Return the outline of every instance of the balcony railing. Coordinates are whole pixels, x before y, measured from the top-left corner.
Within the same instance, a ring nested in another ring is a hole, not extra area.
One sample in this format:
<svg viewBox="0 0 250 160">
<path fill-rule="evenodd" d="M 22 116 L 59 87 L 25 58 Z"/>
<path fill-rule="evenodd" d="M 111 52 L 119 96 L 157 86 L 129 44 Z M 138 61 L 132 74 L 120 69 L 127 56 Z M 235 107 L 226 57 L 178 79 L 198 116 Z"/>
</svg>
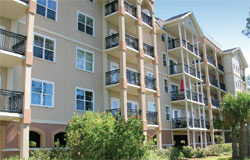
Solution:
<svg viewBox="0 0 250 160">
<path fill-rule="evenodd" d="M 201 128 L 200 123 L 200 119 L 198 119 L 194 118 L 194 127 L 197 128 Z"/>
<path fill-rule="evenodd" d="M 151 46 L 145 43 L 143 43 L 143 46 L 144 54 L 148 55 L 154 58 L 154 47 Z"/>
<path fill-rule="evenodd" d="M 25 3 L 29 4 L 29 0 L 19 0 Z"/>
<path fill-rule="evenodd" d="M 156 90 L 155 83 L 155 78 L 150 77 L 146 76 L 145 77 L 145 82 L 146 88 Z"/>
<path fill-rule="evenodd" d="M 185 98 L 185 92 L 183 91 L 178 90 L 176 91 L 171 91 L 171 101 L 173 101 L 184 100 Z M 187 97 L 187 99 L 190 99 L 190 91 L 186 91 Z"/>
<path fill-rule="evenodd" d="M 2 49 L 11 52 L 21 55 L 25 55 L 25 45 L 26 37 L 22 35 L 18 34 L 8 31 L 1 29 L 0 30 L 0 49 Z"/>
<path fill-rule="evenodd" d="M 140 86 L 140 73 L 129 70 L 126 71 L 127 75 L 127 79 L 128 83 L 135 85 Z"/>
<path fill-rule="evenodd" d="M 169 41 L 168 42 L 168 47 L 169 51 L 171 49 L 177 48 L 181 46 L 180 41 L 180 39 L 173 39 Z M 182 40 L 182 44 L 185 48 L 186 44 L 186 41 L 184 40 Z"/>
<path fill-rule="evenodd" d="M 191 67 L 189 67 L 189 72 L 192 76 L 196 77 L 196 69 L 195 69 Z"/>
<path fill-rule="evenodd" d="M 182 73 L 182 65 L 180 62 L 179 64 L 171 65 L 170 68 L 170 75 L 181 73 Z"/>
<path fill-rule="evenodd" d="M 147 24 L 152 27 L 152 17 L 151 17 L 145 13 L 143 12 L 141 12 L 141 14 L 143 22 L 145 22 Z"/>
<path fill-rule="evenodd" d="M 186 117 L 181 117 L 183 118 L 173 118 L 172 121 L 172 128 L 187 128 L 187 122 Z"/>
<path fill-rule="evenodd" d="M 118 46 L 119 44 L 119 33 L 115 34 L 114 34 L 105 38 L 106 43 L 106 47 L 105 48 L 107 49 Z"/>
<path fill-rule="evenodd" d="M 141 114 L 141 110 L 133 109 L 128 109 L 130 108 L 127 109 L 128 117 L 133 116 L 140 116 Z M 108 113 L 110 113 L 114 116 L 120 116 L 121 114 L 121 109 L 119 108 L 115 108 L 117 109 L 110 109 L 105 111 Z"/>
<path fill-rule="evenodd" d="M 126 35 L 126 44 L 127 46 L 132 48 L 138 50 L 138 39 L 135 38 L 127 34 Z"/>
<path fill-rule="evenodd" d="M 187 45 L 188 51 L 189 49 L 192 53 L 193 51 L 193 45 L 188 42 L 187 41 Z"/>
<path fill-rule="evenodd" d="M 106 16 L 115 12 L 118 11 L 118 0 L 116 0 L 114 1 L 109 3 L 105 5 L 105 14 Z"/>
<path fill-rule="evenodd" d="M 209 78 L 210 82 L 213 86 L 218 87 L 218 85 L 217 80 L 210 76 Z"/>
<path fill-rule="evenodd" d="M 126 1 L 124 1 L 124 3 L 125 11 L 132 15 L 132 16 L 137 17 L 136 13 L 138 12 L 136 12 L 137 8 L 128 2 Z"/>
<path fill-rule="evenodd" d="M 222 71 L 223 72 L 224 72 L 224 68 L 223 65 L 222 65 L 218 63 L 218 69 Z"/>
<path fill-rule="evenodd" d="M 148 111 L 146 115 L 147 119 L 147 123 L 150 124 L 157 124 L 157 112 Z"/>
<path fill-rule="evenodd" d="M 206 128 L 209 129 L 210 129 L 210 123 L 207 119 L 205 123 L 206 123 Z"/>
<path fill-rule="evenodd" d="M 226 87 L 224 83 L 220 82 L 220 88 L 225 91 L 226 91 Z"/>
<path fill-rule="evenodd" d="M 201 79 L 201 72 L 199 71 L 197 71 L 197 78 Z"/>
<path fill-rule="evenodd" d="M 199 94 L 199 102 L 202 103 L 203 103 L 203 98 L 202 94 Z"/>
<path fill-rule="evenodd" d="M 220 101 L 216 99 L 213 97 L 211 98 L 212 104 L 212 105 L 216 107 L 216 108 L 220 108 Z"/>
<path fill-rule="evenodd" d="M 23 96 L 23 92 L 13 91 L 2 89 L 0 89 L 0 111 L 3 112 L 18 113 L 22 113 Z"/>
<path fill-rule="evenodd" d="M 204 120 L 202 118 L 201 121 L 201 128 L 205 128 Z"/>
<path fill-rule="evenodd" d="M 212 57 L 208 55 L 207 56 L 208 62 L 214 66 L 216 66 L 215 61 L 216 60 Z"/>
</svg>

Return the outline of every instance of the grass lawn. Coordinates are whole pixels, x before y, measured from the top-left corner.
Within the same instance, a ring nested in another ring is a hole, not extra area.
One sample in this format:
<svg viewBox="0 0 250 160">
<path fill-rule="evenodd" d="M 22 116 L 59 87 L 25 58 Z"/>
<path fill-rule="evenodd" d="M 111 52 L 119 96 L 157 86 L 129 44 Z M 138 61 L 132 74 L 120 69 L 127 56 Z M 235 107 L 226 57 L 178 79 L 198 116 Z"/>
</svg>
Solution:
<svg viewBox="0 0 250 160">
<path fill-rule="evenodd" d="M 211 157 L 199 158 L 194 158 L 190 160 L 231 160 L 232 159 L 231 156 L 219 156 L 221 157 L 215 156 L 209 156 Z"/>
</svg>

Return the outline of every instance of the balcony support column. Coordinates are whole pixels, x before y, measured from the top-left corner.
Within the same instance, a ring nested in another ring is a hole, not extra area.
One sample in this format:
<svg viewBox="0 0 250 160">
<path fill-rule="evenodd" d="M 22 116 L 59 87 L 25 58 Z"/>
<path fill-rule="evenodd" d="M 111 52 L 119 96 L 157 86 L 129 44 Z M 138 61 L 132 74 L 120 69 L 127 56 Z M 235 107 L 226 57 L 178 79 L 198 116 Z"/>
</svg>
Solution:
<svg viewBox="0 0 250 160">
<path fill-rule="evenodd" d="M 186 29 L 184 27 L 184 32 L 185 44 L 187 48 L 187 38 Z"/>
<path fill-rule="evenodd" d="M 202 124 L 201 119 L 201 115 L 200 106 L 198 106 L 198 114 L 200 127 L 201 129 L 202 127 L 201 122 Z"/>
<path fill-rule="evenodd" d="M 204 123 L 203 121 L 204 124 L 205 129 L 206 127 L 206 119 L 205 115 L 206 117 L 205 112 L 205 107 L 204 105 L 202 109 L 203 111 L 203 117 Z"/>
<path fill-rule="evenodd" d="M 207 136 L 206 131 L 204 131 L 204 135 L 205 147 L 207 147 Z"/>
<path fill-rule="evenodd" d="M 193 143 L 193 148 L 196 149 L 196 142 L 195 138 L 196 140 L 195 131 L 192 131 L 192 133 L 193 139 L 192 137 Z"/>
<path fill-rule="evenodd" d="M 191 110 L 192 124 L 193 128 L 195 128 L 194 121 L 195 114 L 194 116 L 194 110 L 193 103 L 191 103 Z"/>
<path fill-rule="evenodd" d="M 203 133 L 204 132 L 200 131 L 200 139 L 201 143 L 200 141 L 201 145 L 201 148 L 203 148 Z"/>
<path fill-rule="evenodd" d="M 190 130 L 188 128 L 187 133 L 188 146 L 191 146 L 190 137 Z"/>
<path fill-rule="evenodd" d="M 31 73 L 33 62 L 33 49 L 34 29 L 34 23 L 36 11 L 36 0 L 29 0 L 29 8 L 27 8 L 26 13 L 26 37 L 27 35 L 25 50 L 25 59 L 23 62 L 23 89 L 24 93 L 23 104 L 23 117 L 20 121 L 20 158 L 23 159 L 28 159 L 29 155 L 29 130 L 31 122 L 31 111 L 30 107 L 31 97 Z"/>
</svg>

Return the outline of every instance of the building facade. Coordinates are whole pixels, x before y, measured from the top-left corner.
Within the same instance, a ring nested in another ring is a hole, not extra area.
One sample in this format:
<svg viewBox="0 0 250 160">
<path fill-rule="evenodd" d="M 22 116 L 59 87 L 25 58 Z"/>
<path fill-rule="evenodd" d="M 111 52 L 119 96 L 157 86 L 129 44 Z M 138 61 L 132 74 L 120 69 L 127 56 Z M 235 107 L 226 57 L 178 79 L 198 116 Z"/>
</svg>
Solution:
<svg viewBox="0 0 250 160">
<path fill-rule="evenodd" d="M 29 141 L 34 141 L 36 145 L 30 150 L 38 148 L 52 148 L 57 139 L 64 145 L 65 127 L 74 114 L 84 114 L 86 111 L 120 113 L 125 120 L 134 115 L 142 115 L 144 135 L 150 138 L 157 137 L 157 148 L 183 144 L 202 147 L 216 143 L 213 135 L 220 134 L 226 137 L 228 131 L 218 127 L 215 122 L 223 119 L 219 111 L 219 105 L 225 92 L 235 93 L 246 89 L 245 70 L 248 66 L 243 54 L 239 48 L 223 51 L 211 40 L 204 35 L 193 13 L 189 12 L 176 16 L 164 21 L 155 17 L 154 10 L 154 0 L 80 0 L 74 1 L 52 0 L 8 0 L 0 2 L 0 102 L 0 157 L 7 156 L 20 153 L 21 157 L 28 157 L 29 152 Z M 15 8 L 15 12 L 10 11 Z"/>
</svg>

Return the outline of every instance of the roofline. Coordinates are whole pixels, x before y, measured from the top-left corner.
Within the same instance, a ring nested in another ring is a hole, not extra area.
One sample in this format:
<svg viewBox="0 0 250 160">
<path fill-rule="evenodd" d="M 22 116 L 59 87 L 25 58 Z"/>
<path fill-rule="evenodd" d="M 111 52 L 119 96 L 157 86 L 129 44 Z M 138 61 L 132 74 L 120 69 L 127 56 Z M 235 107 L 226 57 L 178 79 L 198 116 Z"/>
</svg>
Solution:
<svg viewBox="0 0 250 160">
<path fill-rule="evenodd" d="M 222 52 L 225 54 L 228 54 L 233 53 L 238 50 L 240 51 L 238 52 L 240 57 L 244 64 L 245 68 L 248 68 L 249 66 L 245 58 L 245 56 L 244 56 L 242 51 L 241 48 L 238 47 L 234 49 L 234 50 L 226 52 Z"/>
</svg>

